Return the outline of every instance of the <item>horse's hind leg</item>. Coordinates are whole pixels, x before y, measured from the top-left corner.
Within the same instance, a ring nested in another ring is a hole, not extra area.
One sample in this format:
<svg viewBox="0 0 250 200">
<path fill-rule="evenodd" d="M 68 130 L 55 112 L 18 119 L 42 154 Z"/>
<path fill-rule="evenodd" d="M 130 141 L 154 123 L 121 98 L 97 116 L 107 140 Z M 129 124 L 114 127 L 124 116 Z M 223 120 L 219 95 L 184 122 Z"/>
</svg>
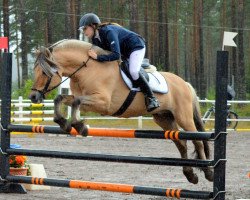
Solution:
<svg viewBox="0 0 250 200">
<path fill-rule="evenodd" d="M 206 160 L 207 159 L 204 152 L 204 144 L 206 144 L 201 141 L 194 140 L 192 141 L 195 147 L 195 149 L 197 153 L 197 158 L 202 160 Z M 212 167 L 204 167 L 200 169 L 204 172 L 204 173 L 207 180 L 212 182 L 213 180 L 213 176 L 214 174 L 211 168 Z"/>
<path fill-rule="evenodd" d="M 155 122 L 164 130 L 178 130 L 178 128 L 173 116 L 171 112 L 165 112 L 167 113 L 157 114 L 153 115 Z M 186 140 L 173 140 L 173 141 L 175 144 L 180 153 L 182 159 L 188 159 L 187 147 L 187 143 Z M 198 176 L 193 172 L 193 168 L 188 166 L 183 166 L 183 172 L 189 182 L 196 184 L 198 183 Z"/>
<path fill-rule="evenodd" d="M 62 103 L 67 104 L 65 105 L 70 105 L 74 98 L 74 96 L 72 95 L 58 95 L 54 100 L 54 122 L 56 122 L 64 131 L 69 132 L 71 130 L 71 126 L 69 122 L 64 117 L 61 113 L 61 107 Z"/>
<path fill-rule="evenodd" d="M 195 147 L 195 153 L 197 154 L 197 158 L 203 160 L 207 160 L 209 157 L 209 151 L 210 151 L 208 143 L 205 140 L 204 142 L 199 140 L 194 140 L 192 141 Z M 192 117 L 190 116 L 183 116 L 184 114 L 184 112 L 181 113 L 183 114 L 182 116 L 178 115 L 176 116 L 176 120 L 181 127 L 186 131 L 192 131 L 196 132 L 197 131 L 195 123 Z M 210 181 L 213 181 L 213 172 L 211 168 L 210 167 L 206 167 L 204 168 L 200 168 L 204 171 L 205 175 L 205 178 Z M 188 113 L 187 111 L 186 113 Z M 201 131 L 200 129 L 199 131 Z"/>
</svg>

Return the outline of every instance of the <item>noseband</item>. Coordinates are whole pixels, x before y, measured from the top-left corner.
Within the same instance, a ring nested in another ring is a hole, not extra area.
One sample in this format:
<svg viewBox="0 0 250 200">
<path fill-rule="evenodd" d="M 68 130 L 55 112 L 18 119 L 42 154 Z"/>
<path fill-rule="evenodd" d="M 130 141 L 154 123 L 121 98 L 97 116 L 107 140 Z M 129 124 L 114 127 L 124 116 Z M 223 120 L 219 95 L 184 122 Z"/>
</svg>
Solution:
<svg viewBox="0 0 250 200">
<path fill-rule="evenodd" d="M 88 62 L 91 58 L 92 57 L 88 57 L 87 61 L 85 63 L 83 60 L 83 64 L 80 66 L 70 75 L 63 81 L 49 89 L 48 89 L 51 82 L 52 78 L 53 77 L 55 73 L 54 72 L 52 73 L 48 73 L 48 71 L 43 67 L 42 66 L 43 71 L 46 75 L 48 78 L 48 79 L 43 89 L 41 90 L 39 90 L 35 88 L 30 89 L 33 91 L 36 91 L 40 93 L 41 94 L 43 99 L 45 99 L 45 94 L 57 88 L 58 87 L 67 80 L 77 73 L 81 68 L 86 67 Z M 60 78 L 62 81 L 62 78 L 58 72 L 57 70 L 56 73 Z M 40 63 L 37 63 L 38 61 L 37 59 L 36 63 L 37 66 Z M 41 62 L 40 65 L 42 65 Z M 48 64 L 50 66 L 47 62 L 46 64 Z"/>
<path fill-rule="evenodd" d="M 53 90 L 59 86 L 59 85 L 63 83 L 61 82 L 55 86 L 50 89 L 48 89 L 52 79 L 53 75 L 51 76 L 50 76 L 46 74 L 48 78 L 48 79 L 43 89 L 41 90 L 39 90 L 35 88 L 30 89 L 33 91 L 36 91 L 40 93 L 42 96 L 44 100 L 45 98 L 45 94 Z M 58 71 L 56 74 L 60 77 L 61 80 L 63 78 L 59 75 Z"/>
</svg>

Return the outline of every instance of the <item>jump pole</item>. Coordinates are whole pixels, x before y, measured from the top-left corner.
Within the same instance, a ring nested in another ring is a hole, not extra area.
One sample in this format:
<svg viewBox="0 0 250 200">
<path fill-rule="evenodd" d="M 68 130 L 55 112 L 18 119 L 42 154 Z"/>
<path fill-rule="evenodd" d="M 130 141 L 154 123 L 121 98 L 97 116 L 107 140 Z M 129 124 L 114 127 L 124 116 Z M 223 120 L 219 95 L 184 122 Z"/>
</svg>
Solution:
<svg viewBox="0 0 250 200">
<path fill-rule="evenodd" d="M 6 152 L 10 155 L 20 155 L 40 157 L 61 158 L 66 159 L 87 160 L 94 161 L 117 162 L 121 163 L 144 164 L 151 165 L 180 166 L 203 167 L 209 167 L 207 166 L 213 167 L 214 165 L 214 161 L 212 160 L 187 159 L 176 158 L 154 157 L 131 156 L 118 155 L 102 154 L 81 153 L 75 152 L 70 152 L 52 151 L 32 149 L 7 149 Z"/>
<path fill-rule="evenodd" d="M 111 137 L 134 138 L 160 139 L 181 140 L 211 140 L 215 137 L 213 132 L 193 132 L 179 131 L 175 131 L 167 130 L 169 131 L 157 130 L 145 130 L 123 129 L 119 129 L 97 128 L 86 128 L 86 131 L 84 136 L 105 137 Z M 63 131 L 59 126 L 49 126 L 37 125 L 33 126 L 27 125 L 21 125 L 11 124 L 8 126 L 8 130 L 12 132 L 23 132 L 40 133 L 61 134 L 66 135 L 70 134 L 74 136 L 79 135 L 81 135 L 73 128 L 68 132 Z"/>
<path fill-rule="evenodd" d="M 32 184 L 41 185 L 47 185 L 51 186 L 64 187 L 82 189 L 95 190 L 115 192 L 126 193 L 130 193 L 148 195 L 161 196 L 166 197 L 181 198 L 204 199 L 208 199 L 212 198 L 212 192 L 202 191 L 197 191 L 187 190 L 168 188 L 161 188 L 149 187 L 139 186 L 124 184 L 120 184 L 100 182 L 94 182 L 75 180 L 58 179 L 40 178 L 36 177 L 18 176 L 7 176 L 7 180 L 12 182 Z"/>
</svg>

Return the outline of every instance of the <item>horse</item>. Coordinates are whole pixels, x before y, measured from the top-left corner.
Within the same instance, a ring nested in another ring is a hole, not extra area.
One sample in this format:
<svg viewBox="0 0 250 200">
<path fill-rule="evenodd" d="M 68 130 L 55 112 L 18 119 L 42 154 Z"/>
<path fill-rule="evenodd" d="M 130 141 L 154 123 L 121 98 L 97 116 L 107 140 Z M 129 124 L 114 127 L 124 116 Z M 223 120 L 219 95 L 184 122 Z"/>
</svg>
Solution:
<svg viewBox="0 0 250 200">
<path fill-rule="evenodd" d="M 99 54 L 108 54 L 109 52 L 91 44 L 80 40 L 69 39 L 57 42 L 48 48 L 44 47 L 37 51 L 37 55 L 34 67 L 34 81 L 29 98 L 34 103 L 41 103 L 47 94 L 61 84 L 63 76 L 70 78 L 70 83 L 71 95 L 58 95 L 54 100 L 54 121 L 65 131 L 69 131 L 73 126 L 78 132 L 83 133 L 86 128 L 84 122 L 79 119 L 78 111 L 85 112 L 93 112 L 105 115 L 112 116 L 121 106 L 127 97 L 130 91 L 121 76 L 118 61 L 103 62 L 99 62 L 93 59 L 88 56 L 88 50 L 93 49 Z M 201 117 L 200 109 L 196 93 L 193 87 L 178 76 L 172 73 L 166 72 L 160 72 L 164 78 L 168 85 L 169 90 L 166 94 L 154 93 L 160 103 L 160 107 L 150 112 L 147 112 L 145 104 L 144 96 L 141 92 L 137 92 L 132 102 L 129 106 L 119 117 L 126 118 L 140 116 L 148 114 L 152 115 L 155 122 L 164 130 L 179 130 L 179 127 L 188 132 L 205 131 Z M 197 158 L 198 159 L 206 160 L 210 158 L 210 150 L 209 143 L 205 141 L 192 140 Z M 198 184 L 198 177 L 191 166 L 183 166 L 183 173 L 189 182 L 194 184 Z M 173 140 L 183 159 L 188 159 L 187 148 L 187 140 Z M 62 104 L 64 104 L 72 107 L 71 120 L 67 120 L 60 111 Z M 209 167 L 200 168 L 205 173 L 205 178 L 209 181 L 213 181 L 213 170 Z"/>
</svg>

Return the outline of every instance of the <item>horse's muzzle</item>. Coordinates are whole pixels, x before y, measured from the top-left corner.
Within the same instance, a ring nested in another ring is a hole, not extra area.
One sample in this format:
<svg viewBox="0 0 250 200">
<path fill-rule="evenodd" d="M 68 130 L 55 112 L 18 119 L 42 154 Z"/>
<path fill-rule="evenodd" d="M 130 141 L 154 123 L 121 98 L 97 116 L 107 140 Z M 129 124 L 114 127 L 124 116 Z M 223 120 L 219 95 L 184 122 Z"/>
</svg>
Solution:
<svg viewBox="0 0 250 200">
<path fill-rule="evenodd" d="M 40 93 L 42 92 L 36 91 L 32 91 L 29 96 L 29 100 L 30 99 L 32 103 L 42 103 L 44 99 L 44 95 L 42 94 Z"/>
</svg>

